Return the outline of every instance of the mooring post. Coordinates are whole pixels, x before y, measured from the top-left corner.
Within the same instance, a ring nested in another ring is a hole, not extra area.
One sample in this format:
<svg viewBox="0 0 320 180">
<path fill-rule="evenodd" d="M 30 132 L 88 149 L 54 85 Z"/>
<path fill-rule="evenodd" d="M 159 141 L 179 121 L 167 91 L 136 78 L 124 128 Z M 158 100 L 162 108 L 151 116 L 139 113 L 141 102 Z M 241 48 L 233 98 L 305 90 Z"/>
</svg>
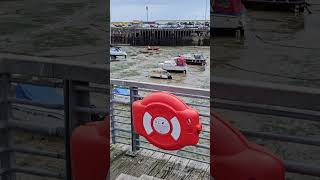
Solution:
<svg viewBox="0 0 320 180">
<path fill-rule="evenodd" d="M 80 86 L 89 87 L 89 83 L 87 82 L 83 82 L 68 80 L 64 80 L 64 102 L 65 124 L 65 139 L 66 173 L 66 180 L 72 180 L 72 168 L 70 148 L 70 140 L 73 130 L 80 125 L 85 122 L 89 122 L 91 119 L 90 113 L 76 111 L 76 108 L 80 106 L 81 107 L 90 107 L 90 93 L 87 91 L 78 91 L 74 90 L 75 86 Z"/>
<path fill-rule="evenodd" d="M 138 94 L 138 88 L 136 87 L 130 87 L 130 98 L 131 120 L 131 135 L 132 139 L 131 146 L 131 155 L 133 155 L 134 156 L 140 148 L 139 147 L 140 143 L 139 139 L 139 135 L 135 132 L 133 122 L 133 118 L 132 103 L 137 100 L 139 99 Z"/>
<path fill-rule="evenodd" d="M 10 149 L 13 145 L 13 135 L 8 126 L 10 117 L 11 107 L 9 100 L 10 88 L 10 75 L 8 74 L 0 74 L 0 167 L 2 171 L 0 171 L 0 179 L 3 180 L 15 180 L 16 178 L 15 173 L 11 171 L 14 166 L 15 162 L 15 156 L 14 152 L 10 151 Z"/>
</svg>

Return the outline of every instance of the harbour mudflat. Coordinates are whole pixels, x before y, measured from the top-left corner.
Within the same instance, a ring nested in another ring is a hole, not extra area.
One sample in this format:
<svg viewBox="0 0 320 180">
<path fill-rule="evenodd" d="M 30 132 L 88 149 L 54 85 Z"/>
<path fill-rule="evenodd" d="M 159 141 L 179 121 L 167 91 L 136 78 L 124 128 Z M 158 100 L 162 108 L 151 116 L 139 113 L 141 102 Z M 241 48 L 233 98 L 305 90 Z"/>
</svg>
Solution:
<svg viewBox="0 0 320 180">
<path fill-rule="evenodd" d="M 176 85 L 185 87 L 200 88 L 209 89 L 210 75 L 210 47 L 202 46 L 189 46 L 185 47 L 161 46 L 161 49 L 159 53 L 146 54 L 139 52 L 144 50 L 146 47 L 138 46 L 123 46 L 122 49 L 128 53 L 127 60 L 125 61 L 117 61 L 111 62 L 111 78 L 116 79 L 120 79 L 133 80 L 143 82 L 151 82 L 161 84 L 165 84 Z M 207 60 L 208 65 L 203 68 L 198 65 L 188 65 L 188 70 L 187 74 L 179 73 L 172 73 L 172 80 L 160 79 L 156 79 L 148 77 L 150 71 L 155 68 L 159 68 L 159 63 L 169 60 L 171 60 L 175 57 L 181 54 L 185 54 L 188 53 L 202 53 Z"/>
</svg>

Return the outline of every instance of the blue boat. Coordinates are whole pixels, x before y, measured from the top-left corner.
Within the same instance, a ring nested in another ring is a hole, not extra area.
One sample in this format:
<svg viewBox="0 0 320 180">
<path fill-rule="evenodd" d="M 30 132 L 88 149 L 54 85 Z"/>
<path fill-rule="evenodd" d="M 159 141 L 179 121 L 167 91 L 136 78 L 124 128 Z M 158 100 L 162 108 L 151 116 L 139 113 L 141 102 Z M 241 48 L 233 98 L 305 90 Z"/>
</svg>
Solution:
<svg viewBox="0 0 320 180">
<path fill-rule="evenodd" d="M 119 88 L 114 88 L 113 91 L 114 97 L 114 101 L 119 103 L 123 103 L 125 104 L 130 103 L 130 90 L 126 88 L 125 88 L 117 87 Z"/>
<path fill-rule="evenodd" d="M 55 88 L 42 86 L 38 86 L 27 84 L 18 84 L 16 87 L 16 98 L 21 99 L 28 100 L 36 102 L 49 104 L 56 105 L 62 105 L 64 104 L 64 100 L 63 95 L 58 94 L 58 93 Z"/>
</svg>

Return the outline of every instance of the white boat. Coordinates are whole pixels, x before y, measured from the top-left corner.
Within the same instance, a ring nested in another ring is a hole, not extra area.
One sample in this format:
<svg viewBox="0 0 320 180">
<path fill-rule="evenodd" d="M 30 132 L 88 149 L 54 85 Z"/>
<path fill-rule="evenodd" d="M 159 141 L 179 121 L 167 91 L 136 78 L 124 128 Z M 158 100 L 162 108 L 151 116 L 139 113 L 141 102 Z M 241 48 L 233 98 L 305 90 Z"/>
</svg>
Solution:
<svg viewBox="0 0 320 180">
<path fill-rule="evenodd" d="M 201 54 L 183 54 L 185 55 L 181 55 L 186 61 L 187 64 L 195 64 L 202 65 L 206 65 L 206 61 L 205 57 Z"/>
<path fill-rule="evenodd" d="M 117 60 L 117 57 L 121 57 L 121 56 L 125 58 L 126 60 L 127 54 L 127 53 L 123 51 L 121 47 L 119 47 L 111 46 L 110 49 L 110 54 L 111 60 Z"/>
<path fill-rule="evenodd" d="M 169 79 L 173 79 L 172 78 L 171 74 L 167 71 L 163 69 L 157 68 L 159 69 L 154 69 L 150 71 L 149 76 L 152 78 Z"/>
<path fill-rule="evenodd" d="M 165 63 L 161 63 L 159 64 L 162 69 L 169 71 L 179 72 L 183 72 L 186 73 L 187 71 L 187 65 L 184 58 L 180 57 L 176 58 L 173 58 L 175 59 L 168 61 L 163 62 Z"/>
</svg>

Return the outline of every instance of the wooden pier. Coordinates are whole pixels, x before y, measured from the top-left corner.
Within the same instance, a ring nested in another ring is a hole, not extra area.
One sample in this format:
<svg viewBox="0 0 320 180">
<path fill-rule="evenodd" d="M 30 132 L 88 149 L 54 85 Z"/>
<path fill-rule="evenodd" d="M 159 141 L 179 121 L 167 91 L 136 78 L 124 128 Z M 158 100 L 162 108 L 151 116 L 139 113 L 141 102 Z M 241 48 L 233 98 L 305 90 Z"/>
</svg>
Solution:
<svg viewBox="0 0 320 180">
<path fill-rule="evenodd" d="M 111 147 L 111 158 L 110 179 L 113 180 L 124 176 L 135 177 L 137 180 L 140 177 L 152 177 L 160 179 L 168 179 L 201 180 L 205 180 L 210 179 L 210 167 L 208 163 L 203 163 L 187 159 L 188 158 L 182 158 L 154 151 L 143 149 L 138 152 L 135 156 L 131 156 L 127 154 L 128 149 L 129 151 L 130 146 L 121 144 L 112 144 Z"/>
<path fill-rule="evenodd" d="M 195 46 L 210 46 L 210 29 L 169 29 L 149 28 L 145 29 L 141 28 L 111 28 L 111 44 L 128 44 L 136 46 L 152 45 L 156 45 L 161 46 L 161 45 L 170 46 L 186 46 L 190 45 Z"/>
</svg>

